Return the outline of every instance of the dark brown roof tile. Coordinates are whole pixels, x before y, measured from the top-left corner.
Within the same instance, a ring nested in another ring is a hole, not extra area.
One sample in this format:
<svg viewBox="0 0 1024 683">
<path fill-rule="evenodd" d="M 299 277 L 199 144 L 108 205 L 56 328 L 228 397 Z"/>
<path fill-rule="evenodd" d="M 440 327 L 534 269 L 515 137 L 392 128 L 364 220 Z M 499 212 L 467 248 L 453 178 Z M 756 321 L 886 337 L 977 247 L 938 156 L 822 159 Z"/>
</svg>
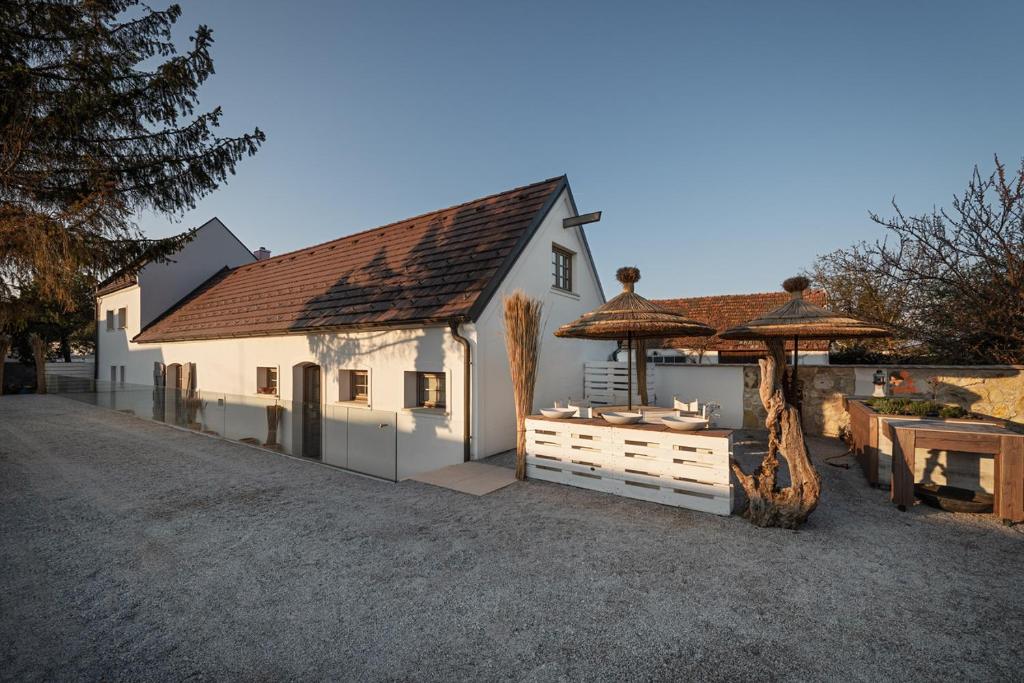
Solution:
<svg viewBox="0 0 1024 683">
<path fill-rule="evenodd" d="M 558 177 L 243 266 L 220 273 L 140 333 L 134 340 L 141 343 L 305 332 L 323 329 L 402 325 L 466 317 L 504 269 L 515 250 L 565 183 L 564 177 Z"/>
</svg>

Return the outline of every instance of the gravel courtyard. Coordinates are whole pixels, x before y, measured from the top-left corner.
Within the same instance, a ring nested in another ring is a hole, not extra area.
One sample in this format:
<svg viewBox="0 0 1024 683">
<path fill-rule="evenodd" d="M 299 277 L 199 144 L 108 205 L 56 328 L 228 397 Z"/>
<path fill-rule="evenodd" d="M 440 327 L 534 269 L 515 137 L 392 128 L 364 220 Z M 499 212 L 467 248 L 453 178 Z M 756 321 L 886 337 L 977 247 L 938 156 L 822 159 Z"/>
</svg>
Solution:
<svg viewBox="0 0 1024 683">
<path fill-rule="evenodd" d="M 1 675 L 4 680 L 103 679 L 565 679 L 1020 680 L 1024 662 L 1024 527 L 1005 528 L 987 518 L 939 513 L 920 506 L 903 515 L 891 508 L 885 492 L 866 487 L 860 472 L 823 466 L 823 504 L 801 532 L 755 529 L 739 517 L 721 518 L 539 482 L 518 483 L 480 499 L 414 482 L 391 484 L 197 435 L 54 396 L 6 396 L 0 399 L 0 599 Z M 815 453 L 835 452 L 834 442 L 815 440 Z"/>
</svg>

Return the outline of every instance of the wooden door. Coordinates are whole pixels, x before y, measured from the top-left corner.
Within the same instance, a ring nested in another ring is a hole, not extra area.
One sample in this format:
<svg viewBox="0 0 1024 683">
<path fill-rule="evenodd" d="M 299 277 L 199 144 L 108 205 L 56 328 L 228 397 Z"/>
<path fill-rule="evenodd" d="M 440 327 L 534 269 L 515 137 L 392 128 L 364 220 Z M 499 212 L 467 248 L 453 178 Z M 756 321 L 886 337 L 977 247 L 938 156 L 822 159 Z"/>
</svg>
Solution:
<svg viewBox="0 0 1024 683">
<path fill-rule="evenodd" d="M 321 400 L 320 367 L 316 365 L 311 365 L 303 367 L 302 408 L 302 456 L 319 459 L 321 455 Z"/>
</svg>

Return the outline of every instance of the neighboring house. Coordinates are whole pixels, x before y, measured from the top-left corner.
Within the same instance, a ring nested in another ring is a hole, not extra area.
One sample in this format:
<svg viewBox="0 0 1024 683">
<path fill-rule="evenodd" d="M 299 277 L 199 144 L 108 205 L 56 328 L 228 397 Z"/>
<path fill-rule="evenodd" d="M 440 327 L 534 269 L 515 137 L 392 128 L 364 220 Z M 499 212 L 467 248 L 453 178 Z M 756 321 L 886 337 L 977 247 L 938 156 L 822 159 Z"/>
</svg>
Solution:
<svg viewBox="0 0 1024 683">
<path fill-rule="evenodd" d="M 785 292 L 761 293 L 655 300 L 657 304 L 680 311 L 689 318 L 704 322 L 721 331 L 756 318 L 785 304 L 792 296 Z M 716 364 L 756 363 L 757 359 L 765 357 L 765 348 L 762 342 L 725 340 L 716 335 L 711 337 L 690 337 L 649 340 L 647 344 L 647 357 L 653 363 L 691 363 Z M 829 364 L 828 341 L 801 341 L 797 351 L 802 365 L 825 365 Z M 804 294 L 807 300 L 822 307 L 826 305 L 825 291 L 810 290 Z M 786 349 L 791 355 L 793 348 L 793 341 L 787 341 Z"/>
<path fill-rule="evenodd" d="M 97 291 L 97 335 L 96 376 L 98 380 L 119 383 L 153 383 L 153 366 L 143 369 L 128 361 L 132 336 L 184 298 L 218 271 L 254 262 L 257 258 L 219 219 L 213 218 L 195 230 L 194 238 L 163 262 L 147 262 L 132 275 L 116 274 L 99 284 Z"/>
<path fill-rule="evenodd" d="M 133 283 L 112 283 L 100 292 L 99 365 L 115 383 L 182 386 L 189 382 L 199 390 L 207 409 L 231 431 L 233 405 L 252 406 L 248 419 L 254 439 L 266 432 L 267 404 L 284 405 L 279 441 L 288 451 L 379 476 L 401 479 L 420 472 L 511 449 L 515 443 L 514 403 L 502 328 L 502 296 L 518 288 L 543 301 L 543 327 L 535 406 L 582 393 L 583 362 L 607 357 L 615 347 L 611 343 L 555 339 L 553 329 L 604 303 L 604 295 L 581 227 L 563 227 L 563 220 L 579 215 L 564 175 L 275 257 L 257 260 L 246 250 L 240 257 L 230 244 L 208 250 L 203 268 L 188 265 L 185 247 L 166 268 L 177 289 L 174 296 L 160 292 L 163 311 L 150 302 L 148 265 Z M 104 316 L 113 315 L 113 330 L 104 324 Z M 179 281 L 174 275 L 176 267 L 188 274 Z"/>
</svg>

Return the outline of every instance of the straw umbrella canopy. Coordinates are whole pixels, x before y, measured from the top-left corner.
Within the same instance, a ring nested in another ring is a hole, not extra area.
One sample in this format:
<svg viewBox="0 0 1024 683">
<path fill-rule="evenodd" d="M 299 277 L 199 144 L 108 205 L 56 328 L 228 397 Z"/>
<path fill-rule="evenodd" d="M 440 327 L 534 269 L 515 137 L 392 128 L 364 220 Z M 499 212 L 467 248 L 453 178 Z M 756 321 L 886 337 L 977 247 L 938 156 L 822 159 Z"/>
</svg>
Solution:
<svg viewBox="0 0 1024 683">
<path fill-rule="evenodd" d="M 785 528 L 798 528 L 818 505 L 821 489 L 820 478 L 810 459 L 800 420 L 800 414 L 796 397 L 798 352 L 799 339 L 830 340 L 840 338 L 861 338 L 884 337 L 890 334 L 886 328 L 823 309 L 804 300 L 803 293 L 810 284 L 806 277 L 794 277 L 785 281 L 782 286 L 792 297 L 785 305 L 761 317 L 725 331 L 719 335 L 722 339 L 763 340 L 768 348 L 768 358 L 759 362 L 761 381 L 758 392 L 766 412 L 765 425 L 768 431 L 768 447 L 761 465 L 751 474 L 746 474 L 734 460 L 731 467 L 747 495 L 746 517 L 759 526 L 779 526 Z M 794 339 L 793 371 L 788 400 L 782 385 L 785 362 L 785 339 Z M 790 484 L 780 490 L 776 478 L 780 453 L 787 460 Z"/>
<path fill-rule="evenodd" d="M 891 336 L 891 332 L 886 328 L 845 315 L 824 309 L 805 300 L 803 294 L 811 282 L 806 277 L 792 277 L 783 282 L 783 288 L 791 294 L 791 299 L 784 305 L 760 317 L 729 329 L 719 334 L 719 338 L 734 340 L 757 340 L 764 341 L 793 339 L 793 372 L 791 386 L 792 396 L 796 397 L 799 340 L 827 340 L 858 338 L 878 338 Z"/>
<path fill-rule="evenodd" d="M 634 292 L 634 285 L 640 278 L 640 271 L 634 267 L 624 267 L 617 271 L 616 278 L 623 286 L 623 292 L 593 311 L 586 313 L 576 320 L 561 326 L 554 333 L 556 337 L 604 340 L 627 340 L 628 394 L 627 398 L 628 408 L 632 408 L 632 343 L 634 339 L 660 338 L 671 336 L 710 336 L 715 334 L 715 330 L 706 324 L 690 319 L 675 311 L 656 305 Z"/>
</svg>

